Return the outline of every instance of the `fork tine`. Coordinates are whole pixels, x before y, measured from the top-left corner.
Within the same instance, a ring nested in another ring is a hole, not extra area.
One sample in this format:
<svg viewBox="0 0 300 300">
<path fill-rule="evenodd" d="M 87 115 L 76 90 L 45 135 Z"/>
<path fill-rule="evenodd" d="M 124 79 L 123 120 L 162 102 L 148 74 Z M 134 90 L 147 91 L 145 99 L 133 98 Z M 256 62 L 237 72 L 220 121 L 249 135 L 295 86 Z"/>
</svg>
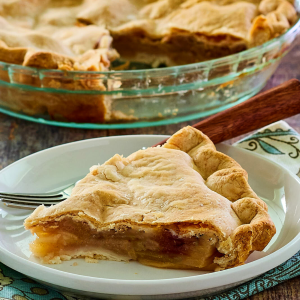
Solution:
<svg viewBox="0 0 300 300">
<path fill-rule="evenodd" d="M 58 203 L 56 202 L 49 202 L 45 203 L 39 202 L 28 201 L 20 200 L 19 201 L 13 200 L 13 201 L 6 199 L 0 199 L 1 202 L 5 204 L 13 204 L 17 205 L 22 204 L 20 205 L 34 206 L 36 207 L 41 205 L 44 204 L 46 206 L 54 205 Z"/>
<path fill-rule="evenodd" d="M 9 203 L 3 202 L 1 199 L 0 201 L 6 206 L 12 208 L 24 209 L 29 210 L 34 210 L 39 206 L 35 205 L 29 205 L 23 204 Z"/>
<path fill-rule="evenodd" d="M 0 199 L 5 201 L 14 202 L 34 203 L 38 203 L 40 205 L 41 203 L 50 204 L 55 204 L 62 201 L 67 199 L 67 196 L 56 199 L 47 199 L 47 200 L 40 198 L 31 198 L 13 197 L 8 196 L 2 197 L 0 195 Z"/>
<path fill-rule="evenodd" d="M 58 197 L 52 198 L 34 197 L 29 197 L 19 196 L 7 194 L 8 195 L 0 195 L 0 199 L 18 200 L 38 201 L 44 202 L 53 201 L 61 201 L 66 199 L 66 197 L 65 195 L 61 195 Z"/>
<path fill-rule="evenodd" d="M 73 183 L 62 190 L 62 189 L 51 192 L 45 193 L 24 193 L 18 193 L 12 194 L 10 193 L 0 192 L 0 202 L 8 207 L 28 209 L 34 209 L 42 204 L 46 206 L 54 205 L 66 199 L 70 196 L 71 192 L 74 187 L 76 183 Z"/>
<path fill-rule="evenodd" d="M 17 194 L 5 193 L 1 192 L 0 195 L 0 197 L 7 197 L 5 196 L 14 197 L 31 198 L 36 198 L 49 199 L 62 197 L 65 196 L 61 193 L 57 194 L 29 194 L 15 193 Z"/>
</svg>

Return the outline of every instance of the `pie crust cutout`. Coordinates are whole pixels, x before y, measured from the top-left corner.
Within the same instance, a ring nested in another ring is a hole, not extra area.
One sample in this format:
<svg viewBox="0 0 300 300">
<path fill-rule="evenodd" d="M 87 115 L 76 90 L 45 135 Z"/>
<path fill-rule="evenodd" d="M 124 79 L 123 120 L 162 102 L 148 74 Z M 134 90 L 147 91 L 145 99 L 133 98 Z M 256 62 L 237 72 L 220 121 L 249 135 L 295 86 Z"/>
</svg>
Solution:
<svg viewBox="0 0 300 300">
<path fill-rule="evenodd" d="M 29 247 L 33 254 L 40 258 L 42 262 L 52 264 L 73 258 L 83 257 L 89 259 L 124 261 L 134 260 L 146 265 L 163 268 L 207 270 L 221 270 L 242 265 L 253 251 L 262 251 L 274 235 L 276 230 L 267 210 L 267 205 L 256 195 L 247 182 L 247 173 L 236 161 L 224 154 L 217 151 L 214 145 L 206 135 L 191 127 L 185 127 L 172 136 L 163 147 L 154 147 L 137 151 L 126 158 L 117 154 L 103 164 L 91 167 L 89 174 L 78 183 L 67 200 L 51 207 L 39 206 L 25 221 L 25 228 L 37 236 Z"/>
</svg>

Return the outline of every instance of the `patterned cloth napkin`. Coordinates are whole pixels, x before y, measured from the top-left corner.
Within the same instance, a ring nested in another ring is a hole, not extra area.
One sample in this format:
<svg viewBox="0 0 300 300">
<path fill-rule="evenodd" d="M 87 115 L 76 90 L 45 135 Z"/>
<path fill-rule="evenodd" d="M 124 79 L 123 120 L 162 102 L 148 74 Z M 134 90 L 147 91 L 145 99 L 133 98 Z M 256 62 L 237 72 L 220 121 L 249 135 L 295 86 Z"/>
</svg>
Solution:
<svg viewBox="0 0 300 300">
<path fill-rule="evenodd" d="M 260 154 L 280 164 L 300 177 L 300 135 L 291 128 L 286 122 L 280 121 L 261 129 L 257 132 L 245 138 L 234 145 Z M 81 298 L 64 294 L 53 289 L 42 285 L 32 280 L 0 263 L 0 300 L 12 299 L 15 300 L 24 300 L 28 299 L 37 300 L 80 300 Z M 300 251 L 283 264 L 256 278 L 235 288 L 217 295 L 204 298 L 200 300 L 236 300 L 243 299 L 269 288 L 294 277 L 300 275 Z M 197 300 L 201 298 L 193 298 Z"/>
</svg>

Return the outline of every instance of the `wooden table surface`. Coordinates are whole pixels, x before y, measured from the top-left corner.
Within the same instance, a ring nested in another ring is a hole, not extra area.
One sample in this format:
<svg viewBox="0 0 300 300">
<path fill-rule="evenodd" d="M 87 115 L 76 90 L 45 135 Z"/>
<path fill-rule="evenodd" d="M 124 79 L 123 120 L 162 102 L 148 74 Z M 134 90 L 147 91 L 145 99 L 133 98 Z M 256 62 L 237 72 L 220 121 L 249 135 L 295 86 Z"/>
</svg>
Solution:
<svg viewBox="0 0 300 300">
<path fill-rule="evenodd" d="M 198 120 L 172 125 L 137 129 L 117 130 L 87 130 L 81 129 L 63 128 L 33 123 L 7 116 L 0 113 L 0 169 L 1 169 L 21 158 L 41 150 L 61 144 L 79 140 L 100 137 L 117 135 L 140 134 L 166 134 L 170 135 L 185 125 L 190 125 L 200 121 Z M 292 78 L 296 78 L 300 80 L 300 45 L 297 45 L 283 60 L 276 72 L 268 82 L 265 89 L 268 89 Z M 246 299 L 248 300 L 293 300 L 300 299 L 300 276 Z M 300 114 L 286 120 L 294 129 L 300 132 Z"/>
</svg>

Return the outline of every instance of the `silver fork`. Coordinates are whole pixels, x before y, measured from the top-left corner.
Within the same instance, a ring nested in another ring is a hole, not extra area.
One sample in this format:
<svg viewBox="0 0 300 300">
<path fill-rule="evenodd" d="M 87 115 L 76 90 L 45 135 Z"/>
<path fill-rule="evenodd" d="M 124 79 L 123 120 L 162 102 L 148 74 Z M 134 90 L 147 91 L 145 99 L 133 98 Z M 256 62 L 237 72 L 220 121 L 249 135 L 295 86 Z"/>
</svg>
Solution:
<svg viewBox="0 0 300 300">
<path fill-rule="evenodd" d="M 66 199 L 70 196 L 71 192 L 75 185 L 75 183 L 65 188 L 57 191 L 46 193 L 17 193 L 11 194 L 13 193 L 8 193 L 0 192 L 0 201 L 6 205 L 7 207 L 18 208 L 22 209 L 33 210 L 40 205 L 44 204 L 46 206 L 54 205 Z"/>
</svg>

